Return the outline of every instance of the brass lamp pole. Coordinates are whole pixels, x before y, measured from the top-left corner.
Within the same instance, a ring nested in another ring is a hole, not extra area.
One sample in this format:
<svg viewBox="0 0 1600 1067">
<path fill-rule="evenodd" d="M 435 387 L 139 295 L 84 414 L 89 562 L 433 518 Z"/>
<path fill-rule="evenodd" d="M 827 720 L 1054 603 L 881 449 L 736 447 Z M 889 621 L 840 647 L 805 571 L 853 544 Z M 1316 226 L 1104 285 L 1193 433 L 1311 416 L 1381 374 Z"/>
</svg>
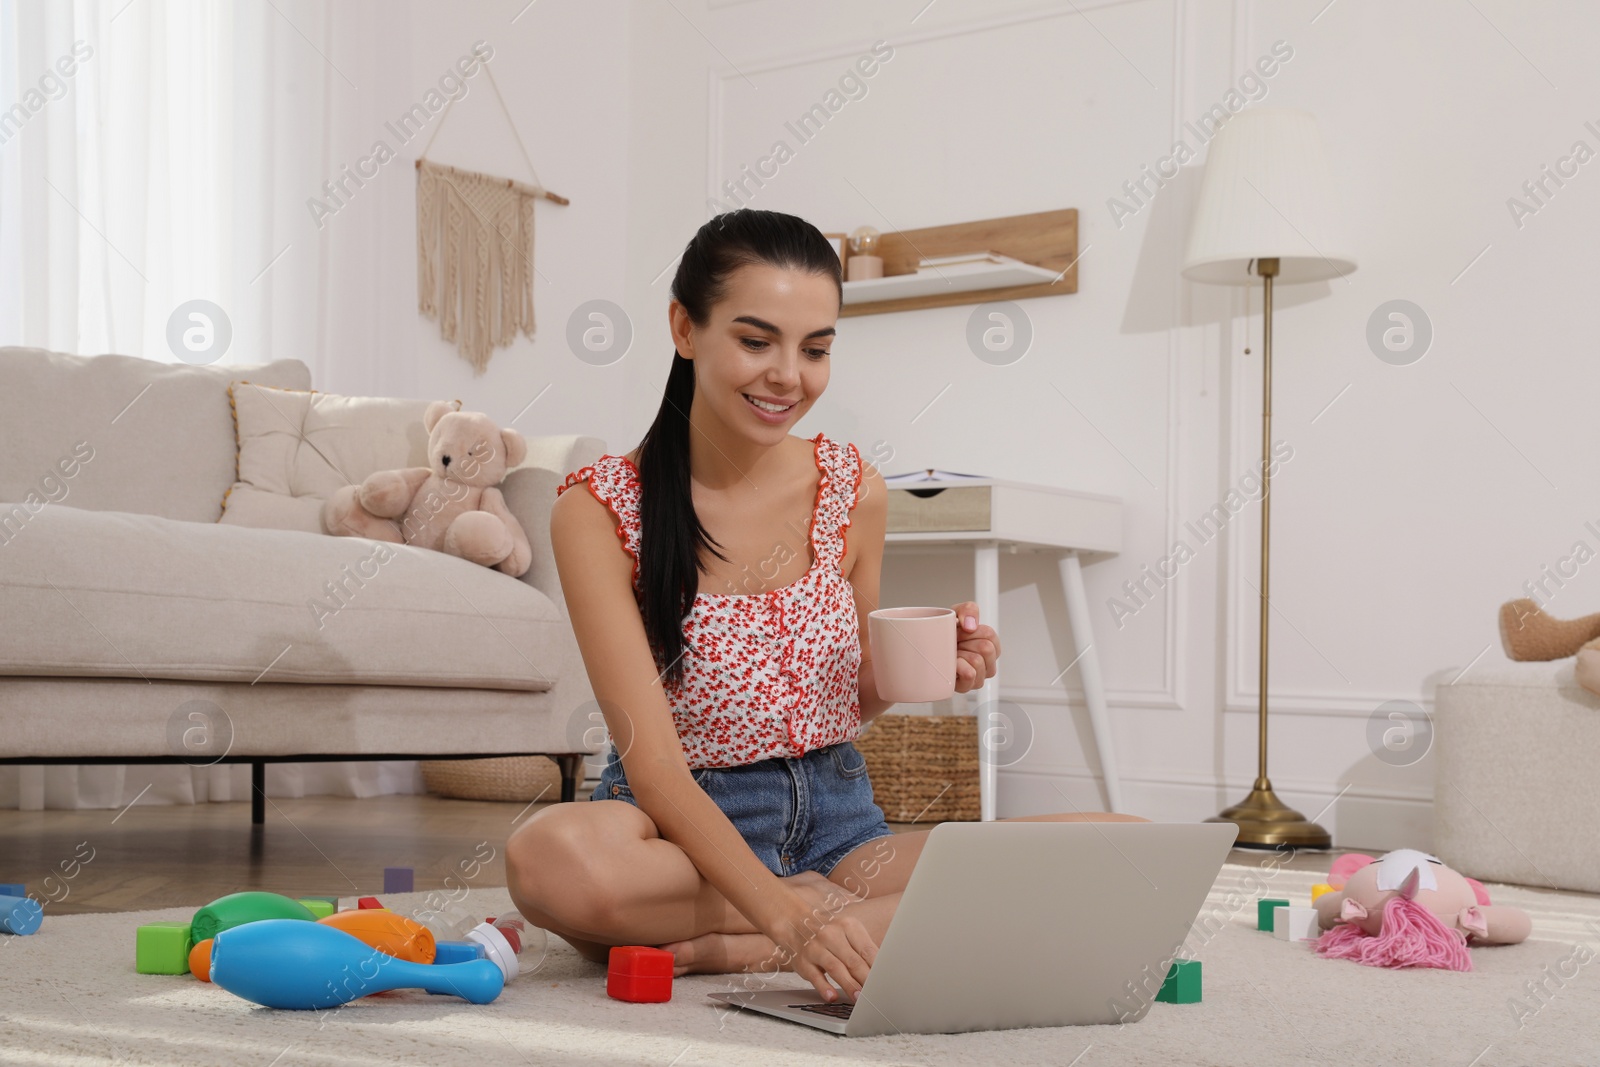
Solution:
<svg viewBox="0 0 1600 1067">
<path fill-rule="evenodd" d="M 1332 844 L 1328 832 L 1284 804 L 1274 793 L 1268 774 L 1268 654 L 1270 623 L 1269 568 L 1273 307 L 1275 286 L 1343 279 L 1356 267 L 1335 193 L 1336 188 L 1314 115 L 1296 108 L 1248 107 L 1226 120 L 1209 143 L 1201 187 L 1195 203 L 1182 270 L 1185 279 L 1210 284 L 1249 286 L 1259 277 L 1264 288 L 1259 674 L 1257 775 L 1249 796 L 1208 821 L 1234 822 L 1239 828 L 1236 847 L 1275 848 L 1283 845 L 1326 849 Z"/>
<path fill-rule="evenodd" d="M 1258 774 L 1248 797 L 1206 821 L 1211 822 L 1234 821 L 1240 828 L 1234 847 L 1276 848 L 1282 845 L 1326 850 L 1332 843 L 1327 831 L 1281 801 L 1274 793 L 1268 775 L 1268 677 L 1270 521 L 1270 489 L 1273 283 L 1280 266 L 1278 257 L 1256 259 L 1256 274 L 1262 278 L 1264 288 L 1263 351 L 1261 549 L 1259 602 L 1258 747 Z"/>
</svg>

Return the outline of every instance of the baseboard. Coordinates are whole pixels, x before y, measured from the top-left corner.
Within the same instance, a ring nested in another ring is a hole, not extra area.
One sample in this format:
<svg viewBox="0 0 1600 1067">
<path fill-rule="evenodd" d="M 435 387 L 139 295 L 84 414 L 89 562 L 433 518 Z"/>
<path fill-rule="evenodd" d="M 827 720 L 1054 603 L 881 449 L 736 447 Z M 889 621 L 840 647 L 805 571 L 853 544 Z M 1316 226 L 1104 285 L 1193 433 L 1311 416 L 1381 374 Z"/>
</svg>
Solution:
<svg viewBox="0 0 1600 1067">
<path fill-rule="evenodd" d="M 1341 786 L 1273 777 L 1273 787 L 1280 798 L 1330 831 L 1335 846 L 1378 853 L 1398 848 L 1432 849 L 1433 845 L 1432 793 L 1419 791 L 1380 790 L 1367 786 Z M 1158 775 L 1121 775 L 1124 810 L 1158 821 L 1192 822 L 1207 818 L 1247 795 L 1252 781 L 1243 779 L 1218 781 L 1206 776 L 1170 772 Z M 1031 765 L 1000 769 L 996 810 L 1000 817 L 1074 810 L 1105 810 L 1106 804 L 1099 777 L 1083 767 Z"/>
</svg>

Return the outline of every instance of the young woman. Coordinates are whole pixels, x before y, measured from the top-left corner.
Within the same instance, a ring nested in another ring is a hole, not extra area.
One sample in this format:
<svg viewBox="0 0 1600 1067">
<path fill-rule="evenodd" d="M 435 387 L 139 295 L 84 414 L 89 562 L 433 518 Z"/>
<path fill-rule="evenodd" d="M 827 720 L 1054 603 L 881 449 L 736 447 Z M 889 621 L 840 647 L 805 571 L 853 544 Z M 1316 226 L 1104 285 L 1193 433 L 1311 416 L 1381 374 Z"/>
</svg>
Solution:
<svg viewBox="0 0 1600 1067">
<path fill-rule="evenodd" d="M 923 844 L 925 832 L 893 834 L 873 799 L 864 761 L 851 742 L 863 724 L 890 706 L 876 692 L 865 614 L 877 607 L 888 498 L 883 480 L 852 445 L 789 433 L 825 390 L 842 294 L 838 254 L 815 227 L 792 215 L 744 209 L 716 216 L 688 242 L 672 285 L 669 323 L 676 350 L 662 405 L 639 447 L 568 475 L 551 513 L 551 538 L 572 625 L 613 745 L 593 802 L 546 807 L 514 832 L 506 848 L 509 889 L 522 914 L 600 963 L 614 944 L 658 944 L 674 952 L 678 971 L 737 971 L 776 961 L 810 981 L 826 999 L 857 995 Z M 1000 638 L 968 602 L 956 605 L 959 692 L 972 691 L 994 674 Z"/>
</svg>

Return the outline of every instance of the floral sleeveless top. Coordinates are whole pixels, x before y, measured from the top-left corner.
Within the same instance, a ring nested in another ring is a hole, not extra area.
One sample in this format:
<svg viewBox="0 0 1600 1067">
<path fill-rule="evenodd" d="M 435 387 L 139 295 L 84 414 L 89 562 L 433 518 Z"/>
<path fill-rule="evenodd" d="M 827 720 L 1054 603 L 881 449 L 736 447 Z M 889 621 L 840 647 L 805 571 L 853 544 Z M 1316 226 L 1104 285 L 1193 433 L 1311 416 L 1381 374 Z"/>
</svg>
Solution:
<svg viewBox="0 0 1600 1067">
<path fill-rule="evenodd" d="M 751 595 L 698 594 L 682 626 L 685 642 L 682 682 L 665 687 L 686 760 L 692 769 L 738 766 L 773 758 L 798 758 L 815 749 L 854 739 L 860 731 L 859 676 L 861 653 L 858 616 L 852 586 L 840 570 L 863 467 L 855 445 L 841 446 L 819 432 L 811 441 L 820 475 L 808 535 L 813 565 L 803 577 L 785 587 Z M 566 477 L 557 494 L 582 481 L 612 511 L 620 544 L 633 558 L 633 590 L 640 599 L 639 550 L 641 534 L 639 473 L 627 456 L 608 455 Z"/>
</svg>

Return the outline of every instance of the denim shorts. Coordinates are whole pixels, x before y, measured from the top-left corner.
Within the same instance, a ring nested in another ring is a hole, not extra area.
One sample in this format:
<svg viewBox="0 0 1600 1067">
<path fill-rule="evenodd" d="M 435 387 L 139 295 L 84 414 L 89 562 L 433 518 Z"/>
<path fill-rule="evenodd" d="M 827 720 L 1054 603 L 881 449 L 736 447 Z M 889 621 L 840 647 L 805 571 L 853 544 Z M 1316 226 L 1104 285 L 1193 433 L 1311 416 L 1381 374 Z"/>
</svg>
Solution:
<svg viewBox="0 0 1600 1067">
<path fill-rule="evenodd" d="M 844 742 L 812 751 L 799 758 L 775 758 L 737 767 L 693 769 L 694 781 L 728 817 L 758 858 L 779 877 L 804 871 L 815 871 L 825 876 L 849 853 L 867 842 L 893 834 L 880 807 L 875 804 L 865 761 L 852 743 Z M 592 800 L 618 800 L 637 805 L 614 746 L 610 751 Z"/>
</svg>

